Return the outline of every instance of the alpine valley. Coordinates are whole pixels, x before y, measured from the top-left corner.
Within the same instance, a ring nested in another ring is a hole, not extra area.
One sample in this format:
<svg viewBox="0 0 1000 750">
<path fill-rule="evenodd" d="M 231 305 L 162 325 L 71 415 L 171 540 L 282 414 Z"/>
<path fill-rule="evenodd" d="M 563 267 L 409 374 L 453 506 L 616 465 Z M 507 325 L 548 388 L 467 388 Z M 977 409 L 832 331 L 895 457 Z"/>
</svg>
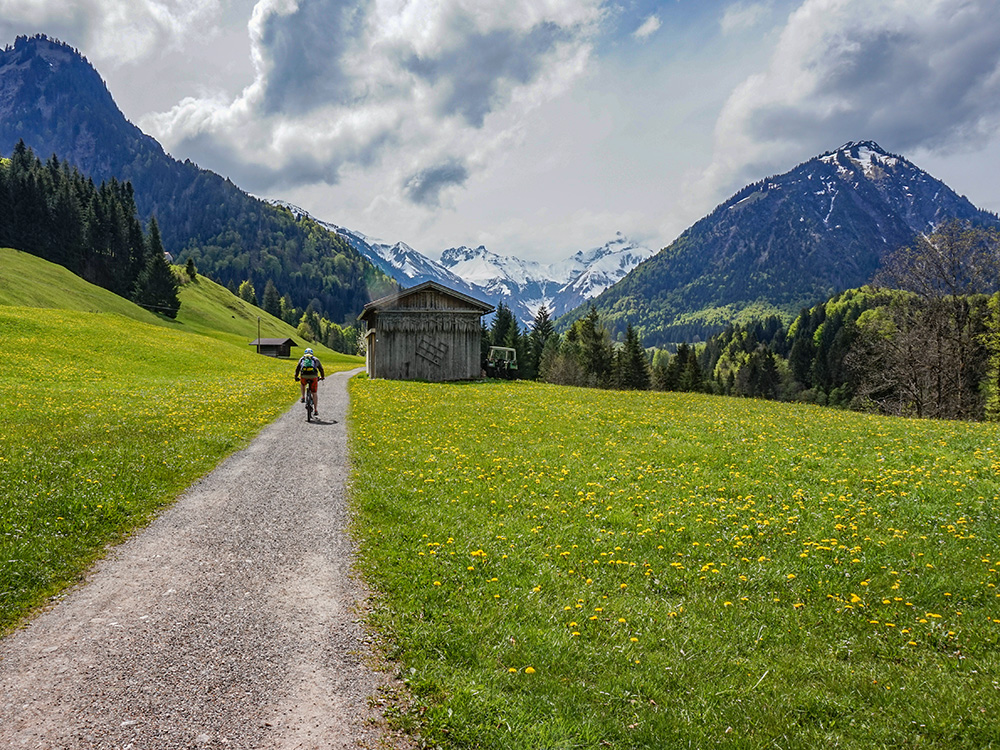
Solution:
<svg viewBox="0 0 1000 750">
<path fill-rule="evenodd" d="M 593 298 L 619 281 L 631 270 L 654 254 L 652 250 L 632 242 L 619 232 L 614 239 L 600 247 L 577 252 L 563 261 L 551 264 L 542 264 L 496 254 L 481 245 L 475 248 L 463 246 L 446 249 L 438 262 L 402 242 L 390 243 L 369 237 L 360 232 L 311 217 L 304 209 L 282 201 L 272 201 L 276 205 L 286 208 L 296 216 L 310 219 L 344 237 L 350 245 L 403 287 L 409 287 L 429 280 L 438 282 L 471 296 L 507 306 L 524 326 L 529 326 L 540 308 L 544 305 L 552 318 L 561 316 Z"/>
<path fill-rule="evenodd" d="M 788 172 L 743 188 L 657 254 L 619 234 L 608 242 L 549 265 L 523 261 L 482 247 L 452 246 L 435 261 L 402 242 L 384 242 L 350 228 L 314 218 L 291 204 L 254 198 L 222 176 L 170 157 L 157 142 L 125 119 L 96 69 L 74 48 L 43 36 L 21 37 L 0 52 L 0 154 L 9 156 L 21 140 L 55 170 L 68 163 L 98 182 L 114 179 L 131 182 L 140 219 L 158 219 L 164 247 L 182 262 L 192 258 L 199 270 L 226 285 L 248 280 L 260 291 L 270 281 L 297 309 L 309 306 L 335 322 L 353 321 L 367 300 L 431 279 L 497 305 L 501 301 L 526 325 L 543 304 L 564 328 L 594 305 L 617 339 L 631 323 L 649 346 L 698 340 L 732 322 L 773 314 L 789 319 L 802 308 L 823 301 L 836 292 L 869 283 L 885 255 L 952 218 L 996 226 L 1000 221 L 902 157 L 889 153 L 871 141 L 853 142 L 811 159 Z"/>
</svg>

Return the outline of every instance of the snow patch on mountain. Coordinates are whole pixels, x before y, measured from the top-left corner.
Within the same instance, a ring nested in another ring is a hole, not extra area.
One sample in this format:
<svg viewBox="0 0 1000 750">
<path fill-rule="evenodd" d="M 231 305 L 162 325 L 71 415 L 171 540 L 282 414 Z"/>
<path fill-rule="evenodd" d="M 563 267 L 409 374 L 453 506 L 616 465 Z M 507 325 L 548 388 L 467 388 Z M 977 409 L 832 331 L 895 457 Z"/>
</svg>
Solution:
<svg viewBox="0 0 1000 750">
<path fill-rule="evenodd" d="M 597 296 L 620 280 L 638 265 L 655 254 L 652 250 L 632 242 L 619 231 L 614 239 L 602 246 L 573 256 L 583 267 L 558 292 L 553 314 L 558 316 Z"/>
<path fill-rule="evenodd" d="M 901 160 L 885 151 L 875 141 L 859 141 L 846 143 L 838 149 L 818 157 L 820 161 L 837 167 L 842 176 L 846 176 L 851 170 L 842 163 L 845 159 L 857 166 L 868 179 L 872 179 L 878 176 L 879 170 L 888 167 L 896 167 Z"/>
<path fill-rule="evenodd" d="M 446 250 L 441 257 L 442 265 L 472 284 L 501 299 L 526 326 L 544 304 L 551 316 L 556 317 L 593 298 L 622 278 L 637 265 L 653 255 L 653 251 L 633 242 L 619 232 L 614 239 L 601 246 L 578 252 L 563 260 L 548 265 L 496 254 L 481 246 L 474 249 L 463 246 Z"/>
<path fill-rule="evenodd" d="M 653 255 L 653 251 L 630 240 L 620 232 L 604 245 L 580 251 L 561 261 L 545 264 L 496 253 L 481 245 L 475 248 L 464 246 L 449 248 L 442 253 L 440 262 L 431 259 L 403 242 L 390 243 L 338 225 L 317 219 L 301 208 L 285 201 L 271 200 L 272 204 L 286 208 L 297 218 L 308 218 L 342 236 L 350 245 L 403 287 L 410 287 L 428 280 L 432 280 L 496 305 L 501 302 L 511 309 L 522 325 L 529 326 L 540 308 L 544 305 L 554 319 L 601 293 L 622 278 L 637 265 Z"/>
</svg>

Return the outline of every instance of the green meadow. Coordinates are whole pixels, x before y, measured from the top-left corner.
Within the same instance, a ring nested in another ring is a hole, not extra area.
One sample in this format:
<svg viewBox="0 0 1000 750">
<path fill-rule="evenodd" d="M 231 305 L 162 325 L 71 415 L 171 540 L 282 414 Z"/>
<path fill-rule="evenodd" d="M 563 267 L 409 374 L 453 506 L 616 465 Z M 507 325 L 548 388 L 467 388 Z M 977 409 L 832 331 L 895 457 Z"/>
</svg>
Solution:
<svg viewBox="0 0 1000 750">
<path fill-rule="evenodd" d="M 1000 451 L 997 425 L 888 419 L 813 407 L 685 394 L 620 393 L 515 382 L 440 385 L 355 379 L 351 383 L 352 496 L 362 572 L 376 592 L 371 620 L 385 635 L 411 695 L 395 709 L 395 720 L 431 745 L 454 748 L 979 748 L 1000 746 Z M 84 573 L 105 548 L 130 533 L 291 405 L 297 395 L 289 363 L 256 356 L 246 344 L 257 335 L 296 337 L 292 329 L 203 278 L 183 286 L 178 320 L 164 320 L 29 255 L 0 249 L 0 632 L 6 632 Z M 354 368 L 362 361 L 318 348 L 328 370 Z"/>
<path fill-rule="evenodd" d="M 298 399 L 290 363 L 256 355 L 246 343 L 256 337 L 257 315 L 262 317 L 262 336 L 295 336 L 294 330 L 203 278 L 181 290 L 182 307 L 176 322 L 162 319 L 55 266 L 17 251 L 0 250 L 0 579 L 0 633 L 7 631 L 48 597 L 76 581 L 109 544 L 122 539 L 230 453 L 246 445 L 252 437 Z M 318 348 L 328 372 L 358 367 L 363 361 Z"/>
<path fill-rule="evenodd" d="M 1000 429 L 994 425 L 886 419 L 823 408 L 687 394 L 619 393 L 526 383 L 420 384 L 354 379 L 351 383 L 353 490 L 363 573 L 379 593 L 371 619 L 388 637 L 413 701 L 395 717 L 431 744 L 457 748 L 980 748 L 1000 746 Z"/>
</svg>

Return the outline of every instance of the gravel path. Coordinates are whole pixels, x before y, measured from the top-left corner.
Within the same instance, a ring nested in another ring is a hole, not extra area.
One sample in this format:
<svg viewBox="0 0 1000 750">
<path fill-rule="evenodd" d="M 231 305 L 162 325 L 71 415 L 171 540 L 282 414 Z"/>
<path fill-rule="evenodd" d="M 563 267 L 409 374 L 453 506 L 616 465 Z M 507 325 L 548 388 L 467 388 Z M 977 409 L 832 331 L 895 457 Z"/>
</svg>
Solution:
<svg viewBox="0 0 1000 750">
<path fill-rule="evenodd" d="M 352 574 L 353 547 L 346 530 L 349 515 L 345 506 L 347 373 L 330 376 L 321 387 L 322 421 L 307 425 L 299 404 L 265 430 L 247 449 L 233 456 L 193 487 L 147 528 L 110 553 L 70 595 L 0 644 L 0 748 L 164 750 L 172 748 L 371 748 L 403 746 L 401 738 L 388 736 L 378 709 L 390 677 L 375 669 L 372 645 L 359 622 L 366 600 L 365 588 Z M 314 443 L 310 449 L 302 449 L 303 434 Z"/>
</svg>

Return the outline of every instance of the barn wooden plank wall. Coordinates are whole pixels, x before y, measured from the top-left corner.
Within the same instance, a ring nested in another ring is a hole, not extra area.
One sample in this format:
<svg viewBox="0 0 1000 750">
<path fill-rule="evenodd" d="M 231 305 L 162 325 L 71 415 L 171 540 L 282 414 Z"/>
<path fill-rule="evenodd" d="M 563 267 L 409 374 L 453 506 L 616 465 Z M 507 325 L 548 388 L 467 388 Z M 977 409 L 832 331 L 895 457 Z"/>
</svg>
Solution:
<svg viewBox="0 0 1000 750">
<path fill-rule="evenodd" d="M 493 309 L 489 305 L 457 293 L 433 282 L 426 282 L 420 286 L 368 304 L 361 317 L 367 324 L 368 355 L 367 366 L 370 377 L 407 380 L 427 380 L 437 382 L 480 378 L 481 334 L 481 317 Z"/>
</svg>

